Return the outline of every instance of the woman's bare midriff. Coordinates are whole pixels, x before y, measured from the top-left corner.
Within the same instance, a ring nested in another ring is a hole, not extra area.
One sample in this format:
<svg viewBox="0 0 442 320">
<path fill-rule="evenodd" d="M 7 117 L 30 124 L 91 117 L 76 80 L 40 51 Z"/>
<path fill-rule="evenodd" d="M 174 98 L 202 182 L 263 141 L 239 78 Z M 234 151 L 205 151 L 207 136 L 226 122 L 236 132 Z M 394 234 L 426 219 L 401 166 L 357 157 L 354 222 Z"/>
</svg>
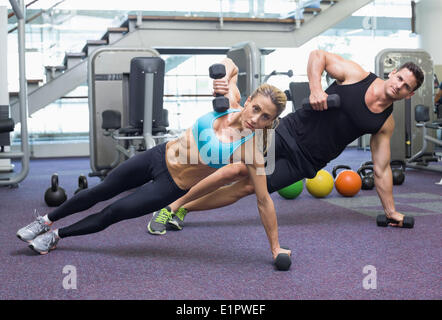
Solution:
<svg viewBox="0 0 442 320">
<path fill-rule="evenodd" d="M 176 140 L 168 142 L 166 146 L 166 163 L 169 171 L 174 181 L 180 189 L 187 190 L 204 178 L 216 171 L 217 170 L 203 163 L 198 151 L 198 148 L 192 133 L 191 129 L 187 129 L 185 133 L 181 137 Z"/>
<path fill-rule="evenodd" d="M 217 170 L 209 166 L 203 162 L 191 129 L 187 129 L 183 135 L 176 140 L 168 142 L 166 146 L 166 163 L 169 171 L 174 181 L 178 187 L 184 190 L 189 189 L 201 180 Z M 229 127 L 229 121 L 232 121 L 233 117 L 238 117 L 239 114 L 232 113 L 214 120 L 213 129 L 218 139 L 222 142 L 228 143 L 242 138 L 243 136 L 239 134 L 237 130 Z M 234 152 L 240 154 L 241 150 L 238 149 Z"/>
</svg>

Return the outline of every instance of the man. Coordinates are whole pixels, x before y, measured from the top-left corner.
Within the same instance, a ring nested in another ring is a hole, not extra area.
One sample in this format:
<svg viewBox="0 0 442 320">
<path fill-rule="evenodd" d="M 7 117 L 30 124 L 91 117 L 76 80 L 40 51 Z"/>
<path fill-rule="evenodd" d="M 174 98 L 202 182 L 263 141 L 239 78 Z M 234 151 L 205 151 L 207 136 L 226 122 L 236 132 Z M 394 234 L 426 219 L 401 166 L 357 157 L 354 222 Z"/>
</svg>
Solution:
<svg viewBox="0 0 442 320">
<path fill-rule="evenodd" d="M 276 158 L 274 172 L 266 177 L 269 192 L 273 192 L 302 179 L 314 177 L 318 171 L 342 152 L 348 144 L 364 134 L 371 134 L 370 144 L 374 171 L 375 186 L 386 216 L 395 221 L 391 226 L 402 227 L 404 215 L 396 211 L 393 195 L 392 172 L 390 166 L 390 139 L 393 133 L 395 124 L 392 114 L 393 102 L 410 98 L 423 82 L 424 75 L 421 69 L 413 63 L 407 63 L 390 73 L 388 80 L 382 80 L 372 73 L 365 71 L 359 64 L 323 50 L 316 50 L 310 53 L 307 69 L 311 94 L 310 102 L 314 111 L 301 109 L 282 118 L 275 132 L 275 152 Z M 168 209 L 174 213 L 168 223 L 178 229 L 182 229 L 184 216 L 190 211 L 207 210 L 231 204 L 254 191 L 246 171 L 241 165 L 230 164 L 195 185 L 190 192 L 170 205 Z M 330 94 L 338 94 L 341 99 L 341 105 L 338 109 L 328 110 L 326 97 Z M 229 83 L 214 80 L 214 92 L 222 94 L 229 94 Z M 324 91 L 321 85 L 321 77 L 324 71 L 337 80 Z M 209 190 L 214 192 L 197 199 Z M 222 186 L 236 180 L 240 180 L 228 186 Z"/>
</svg>

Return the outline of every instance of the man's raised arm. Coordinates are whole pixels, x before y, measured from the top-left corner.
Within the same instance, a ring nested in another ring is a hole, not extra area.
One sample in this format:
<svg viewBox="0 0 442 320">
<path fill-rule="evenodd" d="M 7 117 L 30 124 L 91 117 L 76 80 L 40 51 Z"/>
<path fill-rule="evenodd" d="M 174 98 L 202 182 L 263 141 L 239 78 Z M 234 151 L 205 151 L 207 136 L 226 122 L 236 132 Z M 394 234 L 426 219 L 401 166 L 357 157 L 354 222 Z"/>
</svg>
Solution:
<svg viewBox="0 0 442 320">
<path fill-rule="evenodd" d="M 307 72 L 311 94 L 310 95 L 310 103 L 313 109 L 318 111 L 327 110 L 327 95 L 322 88 L 321 79 L 323 72 L 325 71 L 330 74 L 331 77 L 337 80 L 339 84 L 349 84 L 358 82 L 365 78 L 369 73 L 364 70 L 360 65 L 350 60 L 345 59 L 338 55 L 322 50 L 315 50 L 310 53 L 307 68 Z"/>
</svg>

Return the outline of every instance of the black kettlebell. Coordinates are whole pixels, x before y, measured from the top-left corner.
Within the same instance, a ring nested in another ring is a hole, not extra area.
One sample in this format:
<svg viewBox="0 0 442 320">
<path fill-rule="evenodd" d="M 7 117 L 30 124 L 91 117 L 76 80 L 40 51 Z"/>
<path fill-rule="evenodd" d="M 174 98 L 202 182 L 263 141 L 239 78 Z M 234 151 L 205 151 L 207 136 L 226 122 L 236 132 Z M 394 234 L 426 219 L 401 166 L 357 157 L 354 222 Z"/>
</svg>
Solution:
<svg viewBox="0 0 442 320">
<path fill-rule="evenodd" d="M 86 176 L 85 176 L 82 174 L 81 174 L 78 179 L 78 189 L 73 193 L 76 194 L 82 190 L 86 189 L 88 188 L 88 184 Z"/>
<path fill-rule="evenodd" d="M 351 171 L 351 167 L 346 165 L 338 165 L 334 167 L 332 171 L 332 175 L 335 180 L 339 174 L 336 172 L 340 169 L 346 169 L 342 171 Z"/>
<path fill-rule="evenodd" d="M 362 186 L 361 189 L 366 190 L 370 190 L 374 188 L 374 175 L 373 166 L 367 165 L 362 165 L 358 170 L 357 172 L 361 178 L 362 182 Z"/>
<path fill-rule="evenodd" d="M 371 161 L 367 161 L 360 166 L 373 166 L 374 165 L 372 161 L 370 160 Z"/>
<path fill-rule="evenodd" d="M 56 207 L 60 205 L 67 200 L 67 198 L 65 190 L 58 185 L 58 173 L 57 175 L 56 173 L 52 175 L 51 180 L 51 187 L 46 190 L 44 197 L 44 199 L 46 203 L 49 207 Z"/>
<path fill-rule="evenodd" d="M 392 170 L 393 180 L 393 184 L 396 185 L 402 185 L 405 179 L 405 162 L 401 160 L 394 160 L 390 162 L 390 166 Z"/>
</svg>

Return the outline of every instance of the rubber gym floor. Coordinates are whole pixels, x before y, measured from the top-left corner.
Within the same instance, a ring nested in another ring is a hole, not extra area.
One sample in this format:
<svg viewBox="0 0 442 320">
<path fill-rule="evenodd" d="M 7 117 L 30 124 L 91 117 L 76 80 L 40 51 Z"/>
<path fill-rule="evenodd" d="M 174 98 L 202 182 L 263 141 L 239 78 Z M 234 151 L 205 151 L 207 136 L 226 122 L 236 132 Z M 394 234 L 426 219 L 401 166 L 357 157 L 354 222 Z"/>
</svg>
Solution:
<svg viewBox="0 0 442 320">
<path fill-rule="evenodd" d="M 58 172 L 60 184 L 71 198 L 76 189 L 78 176 L 90 172 L 89 159 L 85 158 L 31 160 L 29 175 L 17 189 L 0 188 L 0 226 L 1 248 L 0 299 L 148 299 L 225 300 L 368 299 L 442 299 L 441 266 L 442 185 L 435 184 L 442 178 L 440 174 L 407 169 L 404 185 L 393 187 L 397 211 L 416 217 L 414 229 L 382 228 L 376 226 L 375 216 L 383 211 L 375 190 L 362 191 L 352 198 L 341 197 L 334 189 L 327 198 L 315 199 L 306 190 L 295 200 L 282 199 L 277 193 L 272 194 L 278 216 L 280 244 L 292 248 L 292 265 L 288 272 L 275 271 L 264 229 L 261 224 L 254 194 L 228 207 L 188 214 L 183 231 L 169 231 L 163 236 L 152 236 L 145 231 L 151 215 L 118 223 L 99 233 L 86 236 L 68 238 L 59 242 L 57 249 L 44 256 L 37 255 L 15 236 L 18 229 L 32 221 L 34 208 L 42 216 L 50 211 L 42 197 L 49 186 L 51 173 Z M 329 172 L 336 164 L 348 164 L 355 170 L 370 157 L 370 153 L 361 150 L 349 149 L 327 166 Z M 114 200 L 108 200 L 90 209 L 59 221 L 54 227 L 65 226 L 101 209 Z M 76 289 L 66 289 L 66 277 L 74 275 L 71 267 L 75 267 Z M 89 188 L 99 183 L 99 178 L 88 178 Z"/>
</svg>

